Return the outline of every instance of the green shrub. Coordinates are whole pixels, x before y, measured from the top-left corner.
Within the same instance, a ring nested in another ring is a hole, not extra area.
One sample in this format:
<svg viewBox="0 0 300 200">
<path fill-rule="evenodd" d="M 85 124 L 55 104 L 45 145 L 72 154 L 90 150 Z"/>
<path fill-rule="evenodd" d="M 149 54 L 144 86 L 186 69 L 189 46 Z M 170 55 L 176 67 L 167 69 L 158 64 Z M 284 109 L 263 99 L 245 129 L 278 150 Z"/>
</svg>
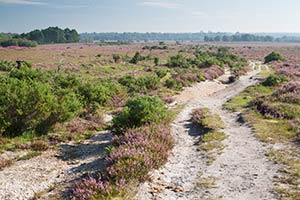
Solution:
<svg viewBox="0 0 300 200">
<path fill-rule="evenodd" d="M 161 123 L 165 121 L 167 117 L 168 113 L 166 109 L 162 100 L 157 97 L 149 96 L 138 96 L 131 99 L 126 103 L 125 107 L 121 113 L 113 118 L 112 130 L 119 134 L 123 133 L 125 131 L 130 128 L 140 127 L 141 126 L 148 123 Z"/>
<path fill-rule="evenodd" d="M 165 86 L 170 89 L 181 90 L 183 87 L 182 83 L 174 79 L 168 79 L 167 81 L 166 79 Z"/>
<path fill-rule="evenodd" d="M 131 75 L 126 75 L 128 76 L 125 76 L 120 79 L 119 78 L 119 83 L 127 87 L 130 93 L 131 92 L 146 93 L 150 90 L 155 90 L 159 88 L 160 81 L 158 77 L 156 76 L 147 76 L 135 77 Z"/>
<path fill-rule="evenodd" d="M 113 99 L 114 96 L 118 94 L 118 95 L 126 93 L 126 89 L 121 85 L 117 83 L 108 81 L 104 81 L 100 82 L 92 83 L 90 82 L 86 83 L 79 87 L 79 93 L 83 98 L 84 101 L 86 105 L 91 105 L 89 104 L 97 103 L 103 106 L 107 105 L 109 101 Z"/>
<path fill-rule="evenodd" d="M 71 73 L 57 73 L 54 78 L 55 84 L 56 87 L 65 89 L 69 88 L 70 89 L 74 89 L 75 91 L 83 84 L 81 80 L 75 74 Z"/>
<path fill-rule="evenodd" d="M 34 69 L 32 69 L 30 64 L 25 62 L 24 61 L 23 67 L 19 68 L 21 69 L 16 69 L 16 68 L 10 71 L 9 75 L 8 73 L 9 78 L 15 78 L 21 80 L 33 80 L 43 82 L 50 82 L 51 78 L 51 77 L 50 73 L 44 72 L 40 70 Z"/>
<path fill-rule="evenodd" d="M 163 70 L 157 69 L 159 70 L 155 70 L 156 75 L 160 78 L 161 78 L 165 77 L 168 73 L 168 71 L 167 70 Z"/>
<path fill-rule="evenodd" d="M 271 53 L 264 58 L 265 61 L 263 62 L 266 64 L 272 61 L 282 61 L 286 59 L 278 52 L 273 52 Z"/>
<path fill-rule="evenodd" d="M 140 61 L 144 60 L 145 58 L 138 52 L 136 52 L 132 59 L 130 61 L 131 64 L 136 64 Z"/>
<path fill-rule="evenodd" d="M 286 77 L 278 75 L 270 75 L 270 76 L 266 78 L 266 80 L 261 84 L 264 86 L 277 86 L 281 84 L 282 83 L 287 81 Z"/>
<path fill-rule="evenodd" d="M 181 54 L 177 54 L 176 56 L 171 56 L 167 63 L 167 66 L 170 67 L 174 68 L 177 67 L 184 68 L 188 68 L 190 65 L 185 57 Z"/>
<path fill-rule="evenodd" d="M 0 118 L 1 134 L 9 136 L 16 136 L 20 135 L 25 131 L 32 130 L 36 128 L 36 127 L 50 116 L 52 111 L 55 110 L 56 104 L 56 98 L 54 94 L 53 94 L 49 85 L 37 81 L 27 80 L 21 80 L 14 78 L 6 78 L 1 80 L 0 95 Z"/>
<path fill-rule="evenodd" d="M 122 59 L 122 55 L 118 54 L 113 54 L 112 56 L 115 63 L 117 63 L 121 61 Z"/>
<path fill-rule="evenodd" d="M 36 42 L 25 39 L 17 39 L 13 38 L 15 39 L 5 39 L 0 41 L 0 46 L 5 47 L 13 46 L 28 47 L 36 47 L 37 45 L 37 43 Z"/>
<path fill-rule="evenodd" d="M 0 71 L 10 71 L 16 66 L 14 64 L 8 61 L 4 60 L 0 61 Z"/>
<path fill-rule="evenodd" d="M 14 69 L 5 77 L 1 78 L 0 95 L 0 125 L 1 127 L 0 134 L 12 137 L 21 135 L 27 131 L 35 131 L 39 134 L 45 134 L 56 122 L 63 122 L 70 119 L 79 114 L 82 108 L 81 98 L 70 88 L 64 88 L 52 81 L 53 80 L 50 73 L 44 72 L 26 67 L 22 67 L 21 69 Z"/>
</svg>

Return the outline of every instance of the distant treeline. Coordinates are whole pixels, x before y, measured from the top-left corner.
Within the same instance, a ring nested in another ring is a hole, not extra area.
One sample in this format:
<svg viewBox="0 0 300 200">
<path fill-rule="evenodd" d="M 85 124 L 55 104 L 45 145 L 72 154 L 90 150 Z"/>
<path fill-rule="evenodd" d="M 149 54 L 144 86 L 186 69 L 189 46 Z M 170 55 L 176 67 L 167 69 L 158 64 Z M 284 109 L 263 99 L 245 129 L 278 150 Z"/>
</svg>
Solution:
<svg viewBox="0 0 300 200">
<path fill-rule="evenodd" d="M 28 33 L 17 34 L 9 33 L 0 33 L 0 46 L 5 47 L 12 46 L 33 47 L 37 46 L 37 44 L 42 44 L 63 43 L 74 43 L 79 42 L 80 38 L 80 36 L 76 30 L 67 28 L 65 29 L 61 29 L 57 27 L 50 27 L 45 29 L 39 30 L 34 30 Z"/>
<path fill-rule="evenodd" d="M 207 36 L 204 37 L 204 41 L 207 42 L 300 42 L 300 37 L 292 36 L 285 36 L 277 38 L 270 36 L 263 36 L 252 34 L 235 34 L 229 36 L 227 35 L 211 37 Z"/>
<path fill-rule="evenodd" d="M 210 32 L 186 33 L 141 33 L 131 32 L 133 33 L 128 32 L 120 33 L 111 32 L 109 33 L 84 33 L 80 34 L 81 41 L 96 41 L 94 40 L 103 41 L 147 41 L 196 41 L 203 42 L 201 41 L 210 42 L 300 42 L 300 37 L 296 36 L 289 36 L 275 37 L 270 35 L 248 34 L 237 33 L 233 34 L 234 33 L 216 32 L 218 33 Z"/>
<path fill-rule="evenodd" d="M 79 42 L 80 38 L 80 37 L 78 33 L 75 29 L 72 29 L 72 30 L 68 28 L 64 29 L 60 29 L 59 27 L 48 27 L 50 28 L 39 30 L 35 30 L 28 33 L 22 33 L 22 34 L 17 36 L 17 37 L 30 40 L 35 41 L 40 44 L 60 43 L 72 43 Z"/>
<path fill-rule="evenodd" d="M 96 40 L 103 41 L 204 41 L 204 37 L 207 36 L 211 37 L 227 35 L 227 33 L 213 33 L 211 32 L 207 33 L 203 32 L 195 33 L 145 33 L 129 32 L 119 33 L 112 32 L 108 33 L 84 33 L 80 34 L 80 37 L 82 41 L 92 41 Z"/>
</svg>

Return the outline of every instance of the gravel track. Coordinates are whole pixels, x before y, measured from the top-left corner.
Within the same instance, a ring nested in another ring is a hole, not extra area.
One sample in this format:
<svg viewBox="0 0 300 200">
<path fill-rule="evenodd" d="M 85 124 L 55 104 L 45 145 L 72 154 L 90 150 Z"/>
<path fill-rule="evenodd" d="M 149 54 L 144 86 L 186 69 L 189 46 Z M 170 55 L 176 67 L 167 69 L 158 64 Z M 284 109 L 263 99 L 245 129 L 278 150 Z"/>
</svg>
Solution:
<svg viewBox="0 0 300 200">
<path fill-rule="evenodd" d="M 177 98 L 182 103 L 186 103 L 185 107 L 177 117 L 172 124 L 172 133 L 175 139 L 175 146 L 169 159 L 165 166 L 158 170 L 152 172 L 150 181 L 140 185 L 136 199 L 141 200 L 150 200 L 162 199 L 166 200 L 179 199 L 214 199 L 237 200 L 273 200 L 277 199 L 272 193 L 273 185 L 272 180 L 277 170 L 272 163 L 268 161 L 264 154 L 267 150 L 265 146 L 254 137 L 251 128 L 238 122 L 238 113 L 232 113 L 223 109 L 222 105 L 228 100 L 241 92 L 247 87 L 256 83 L 252 77 L 260 72 L 261 66 L 259 65 L 258 69 L 241 78 L 236 82 L 224 88 L 220 87 L 212 87 L 211 83 L 205 82 L 188 89 L 191 99 L 184 95 L 183 98 Z M 224 132 L 228 137 L 223 143 L 225 147 L 222 154 L 217 156 L 216 160 L 210 165 L 206 165 L 206 159 L 203 152 L 198 152 L 195 144 L 200 140 L 199 130 L 194 129 L 190 121 L 192 110 L 200 107 L 208 107 L 212 113 L 219 114 L 226 125 Z M 201 178 L 207 178 L 212 176 L 215 180 L 216 187 L 210 188 L 198 188 L 197 184 Z M 210 88 L 208 93 L 203 94 L 201 88 Z M 190 94 L 191 90 L 194 94 Z"/>
</svg>

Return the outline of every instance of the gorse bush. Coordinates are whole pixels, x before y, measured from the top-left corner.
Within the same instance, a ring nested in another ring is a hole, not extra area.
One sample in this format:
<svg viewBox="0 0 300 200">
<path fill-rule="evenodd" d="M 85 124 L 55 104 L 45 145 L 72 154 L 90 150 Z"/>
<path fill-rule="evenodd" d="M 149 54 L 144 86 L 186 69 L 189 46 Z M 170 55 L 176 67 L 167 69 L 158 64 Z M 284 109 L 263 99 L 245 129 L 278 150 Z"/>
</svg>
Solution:
<svg viewBox="0 0 300 200">
<path fill-rule="evenodd" d="M 282 61 L 286 59 L 278 52 L 273 52 L 271 53 L 264 58 L 264 63 L 266 64 L 273 61 Z"/>
<path fill-rule="evenodd" d="M 129 92 L 132 93 L 136 92 L 137 93 L 145 93 L 158 89 L 160 85 L 160 79 L 156 76 L 145 76 L 135 77 L 131 75 L 127 75 L 119 79 L 119 83 L 127 87 Z"/>
<path fill-rule="evenodd" d="M 177 56 L 171 56 L 169 60 L 168 61 L 167 66 L 170 67 L 175 68 L 173 67 L 188 68 L 190 65 L 187 60 L 184 56 L 185 55 L 179 54 L 175 55 Z"/>
<path fill-rule="evenodd" d="M 12 70 L 15 66 L 14 64 L 8 61 L 3 60 L 1 61 L 0 62 L 0 71 L 8 71 Z"/>
<path fill-rule="evenodd" d="M 124 100 L 119 98 L 126 98 L 127 89 L 118 83 L 109 81 L 94 81 L 90 83 L 85 83 L 77 75 L 70 73 L 58 73 L 46 72 L 34 69 L 27 63 L 23 63 L 20 69 L 12 68 L 8 73 L 1 77 L 0 96 L 0 125 L 1 127 L 0 134 L 10 137 L 19 136 L 26 132 L 31 131 L 37 134 L 45 134 L 57 123 L 68 121 L 82 113 L 82 111 L 95 112 L 98 106 L 107 106 L 111 105 L 111 101 L 118 99 L 119 104 Z M 119 97 L 116 96 L 118 93 Z"/>
<path fill-rule="evenodd" d="M 94 103 L 97 103 L 102 106 L 106 106 L 110 104 L 108 103 L 113 100 L 116 95 L 125 96 L 126 90 L 126 88 L 119 84 L 115 82 L 107 81 L 100 81 L 98 82 L 90 83 L 86 83 L 80 86 L 79 87 L 79 93 L 83 98 L 86 105 L 90 105 Z"/>
<path fill-rule="evenodd" d="M 128 100 L 122 112 L 114 117 L 113 120 L 112 130 L 119 134 L 123 133 L 125 131 L 130 128 L 138 127 L 148 123 L 163 123 L 166 119 L 168 115 L 167 109 L 166 109 L 162 100 L 157 97 L 147 96 L 138 96 Z"/>
<path fill-rule="evenodd" d="M 140 61 L 145 60 L 145 56 L 144 58 L 139 52 L 136 52 L 132 59 L 129 61 L 131 64 L 136 64 Z"/>
<path fill-rule="evenodd" d="M 269 76 L 268 76 L 264 82 L 261 84 L 264 86 L 277 86 L 286 81 L 287 81 L 286 77 L 285 76 L 275 75 L 271 75 Z"/>
<path fill-rule="evenodd" d="M 25 131 L 34 129 L 51 115 L 52 110 L 54 110 L 55 106 L 55 97 L 50 88 L 49 85 L 41 83 L 37 81 L 25 80 L 21 80 L 14 78 L 7 78 L 5 79 L 1 79 L 0 98 L 1 111 L 0 115 L 0 119 L 1 133 L 8 136 L 14 136 L 21 135 Z"/>
<path fill-rule="evenodd" d="M 11 78 L 2 78 L 1 81 L 0 93 L 1 95 L 0 99 L 1 105 L 0 109 L 1 111 L 0 117 L 1 133 L 7 136 L 17 136 L 26 131 L 40 130 L 44 130 L 57 122 L 62 122 L 72 118 L 74 116 L 80 112 L 82 105 L 76 94 L 70 91 L 66 90 L 53 91 L 51 85 L 34 80 Z"/>
</svg>

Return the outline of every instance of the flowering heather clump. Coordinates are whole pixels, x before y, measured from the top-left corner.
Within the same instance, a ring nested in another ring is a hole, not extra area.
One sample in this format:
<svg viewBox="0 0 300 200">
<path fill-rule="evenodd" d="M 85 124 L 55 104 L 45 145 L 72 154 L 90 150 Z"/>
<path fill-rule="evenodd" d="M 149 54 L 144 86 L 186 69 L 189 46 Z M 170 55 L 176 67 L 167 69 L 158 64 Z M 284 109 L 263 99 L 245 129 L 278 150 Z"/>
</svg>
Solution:
<svg viewBox="0 0 300 200">
<path fill-rule="evenodd" d="M 204 76 L 207 80 L 211 80 L 215 79 L 224 74 L 224 69 L 218 66 L 215 65 L 205 70 L 204 75 Z"/>
<path fill-rule="evenodd" d="M 295 103 L 300 104 L 300 81 L 293 81 L 284 85 L 276 91 L 275 92 L 273 95 L 282 102 L 293 103 Z"/>
<path fill-rule="evenodd" d="M 286 119 L 291 119 L 289 120 L 298 119 L 300 116 L 300 82 L 298 81 L 293 81 L 286 84 L 285 84 L 278 89 L 271 95 L 263 96 L 259 97 L 254 100 L 253 104 L 260 113 L 266 116 L 269 116 L 277 118 Z"/>
<path fill-rule="evenodd" d="M 171 97 L 166 97 L 162 99 L 165 103 L 170 104 L 174 102 L 175 100 L 175 98 Z"/>
<path fill-rule="evenodd" d="M 119 181 L 117 184 L 113 185 L 108 181 L 101 178 L 103 177 L 99 176 L 94 177 L 90 176 L 89 177 L 75 183 L 74 188 L 71 190 L 72 194 L 72 198 L 70 198 L 74 200 L 77 199 L 83 200 L 90 199 L 107 199 L 110 197 L 112 197 L 117 194 L 123 189 L 125 184 L 124 180 Z"/>
<path fill-rule="evenodd" d="M 283 75 L 292 79 L 299 79 L 300 77 L 300 67 L 299 65 L 295 65 L 283 64 L 285 65 L 275 66 L 276 70 L 276 74 L 279 75 Z"/>
<path fill-rule="evenodd" d="M 202 78 L 199 74 L 195 73 L 181 73 L 183 74 L 178 74 L 174 76 L 174 80 L 183 86 L 188 86 L 192 83 L 201 81 L 202 79 Z"/>
<path fill-rule="evenodd" d="M 114 137 L 113 142 L 116 146 L 106 158 L 107 163 L 106 176 L 104 179 L 100 177 L 96 178 L 91 177 L 77 182 L 72 190 L 72 199 L 78 199 L 82 200 L 89 199 L 108 199 L 117 195 L 121 195 L 124 190 L 126 184 L 135 180 L 144 181 L 147 179 L 149 171 L 158 168 L 167 161 L 169 151 L 170 151 L 173 145 L 173 139 L 171 135 L 169 126 L 164 124 L 159 125 L 155 124 L 150 124 L 139 128 L 127 130 L 123 135 Z"/>
<path fill-rule="evenodd" d="M 241 76 L 245 74 L 251 70 L 251 67 L 247 66 L 243 67 L 236 71 L 234 73 L 235 76 Z"/>
<path fill-rule="evenodd" d="M 147 174 L 151 169 L 155 169 L 159 167 L 164 164 L 167 159 L 169 151 L 172 147 L 173 141 L 168 125 L 148 125 L 141 128 L 128 130 L 125 135 L 116 137 L 113 140 L 115 144 L 119 145 L 117 149 L 114 151 L 106 158 L 108 166 L 108 172 L 110 176 L 118 180 L 123 178 L 124 179 L 134 178 L 143 181 L 147 178 Z"/>
</svg>

